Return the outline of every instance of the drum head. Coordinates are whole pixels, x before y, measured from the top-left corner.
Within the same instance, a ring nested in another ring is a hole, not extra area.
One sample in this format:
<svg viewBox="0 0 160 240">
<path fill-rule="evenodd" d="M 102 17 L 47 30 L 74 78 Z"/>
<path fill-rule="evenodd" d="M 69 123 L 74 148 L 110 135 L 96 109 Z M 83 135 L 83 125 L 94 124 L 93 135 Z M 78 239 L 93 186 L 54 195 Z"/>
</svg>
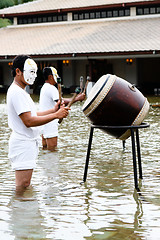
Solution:
<svg viewBox="0 0 160 240">
<path fill-rule="evenodd" d="M 116 76 L 114 75 L 106 74 L 108 75 L 103 75 L 95 84 L 92 88 L 88 96 L 88 97 L 83 106 L 82 109 L 85 115 L 88 116 L 103 100 L 104 99 L 111 88 L 115 80 Z"/>
</svg>

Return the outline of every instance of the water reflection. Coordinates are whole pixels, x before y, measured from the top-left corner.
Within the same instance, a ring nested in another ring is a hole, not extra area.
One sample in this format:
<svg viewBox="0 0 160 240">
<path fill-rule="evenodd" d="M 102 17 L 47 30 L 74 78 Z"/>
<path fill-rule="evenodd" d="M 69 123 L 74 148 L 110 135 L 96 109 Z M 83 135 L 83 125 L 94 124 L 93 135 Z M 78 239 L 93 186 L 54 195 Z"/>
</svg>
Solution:
<svg viewBox="0 0 160 240">
<path fill-rule="evenodd" d="M 159 228 L 160 220 L 160 204 L 159 200 L 160 196 L 160 146 L 160 137 L 159 139 L 160 125 L 159 119 L 160 113 L 160 108 L 151 108 L 149 114 L 147 121 L 151 127 L 139 131 L 140 137 L 142 160 L 143 178 L 140 182 L 141 196 L 134 190 L 133 167 L 132 159 L 131 140 L 127 139 L 125 151 L 123 149 L 122 142 L 117 140 L 97 129 L 95 129 L 90 158 L 87 181 L 84 185 L 82 182 L 90 129 L 90 124 L 86 117 L 82 114 L 81 107 L 82 103 L 77 103 L 71 107 L 71 111 L 69 117 L 62 122 L 59 131 L 59 135 L 58 150 L 53 153 L 43 151 L 41 147 L 36 169 L 33 174 L 32 183 L 32 187 L 19 196 L 15 191 L 14 180 L 14 175 L 7 157 L 8 151 L 8 141 L 10 133 L 7 123 L 7 117 L 5 95 L 0 95 L 0 110 L 1 114 L 0 125 L 0 190 L 1 197 L 0 202 L 0 238 L 9 240 L 16 239 L 49 239 L 62 240 L 107 239 L 111 240 L 132 239 L 156 239 L 160 232 Z M 160 102 L 160 98 L 149 98 L 149 102 Z M 38 100 L 37 96 L 34 96 L 36 101 Z"/>
<path fill-rule="evenodd" d="M 45 239 L 46 237 L 43 225 L 43 218 L 39 209 L 39 205 L 38 201 L 36 197 L 36 193 L 33 188 L 29 188 L 24 192 L 19 195 L 19 193 L 15 192 L 15 193 L 11 199 L 9 205 L 8 204 L 10 211 L 9 228 L 12 232 L 12 235 L 14 235 L 16 239 L 27 239 L 28 237 L 28 232 L 30 236 L 30 239 Z"/>
</svg>

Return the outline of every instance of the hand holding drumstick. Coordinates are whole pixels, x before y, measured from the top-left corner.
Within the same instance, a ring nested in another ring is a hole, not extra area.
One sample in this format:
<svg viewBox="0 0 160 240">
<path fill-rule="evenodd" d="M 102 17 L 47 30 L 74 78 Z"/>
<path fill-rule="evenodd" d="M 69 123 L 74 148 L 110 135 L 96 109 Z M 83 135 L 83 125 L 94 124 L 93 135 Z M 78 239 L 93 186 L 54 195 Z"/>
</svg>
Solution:
<svg viewBox="0 0 160 240">
<path fill-rule="evenodd" d="M 73 103 L 74 103 L 77 96 L 81 91 L 80 87 L 77 87 L 75 90 L 75 92 L 73 96 L 69 102 L 67 106 L 69 109 Z M 63 119 L 59 119 L 59 123 L 61 123 Z"/>
</svg>

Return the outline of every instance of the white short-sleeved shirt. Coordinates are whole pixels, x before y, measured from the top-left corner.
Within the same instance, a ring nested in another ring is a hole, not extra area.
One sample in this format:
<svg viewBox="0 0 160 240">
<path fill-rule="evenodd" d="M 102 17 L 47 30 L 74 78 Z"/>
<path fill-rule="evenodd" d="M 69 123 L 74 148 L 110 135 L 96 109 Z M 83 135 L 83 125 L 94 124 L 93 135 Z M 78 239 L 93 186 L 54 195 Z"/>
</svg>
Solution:
<svg viewBox="0 0 160 240">
<path fill-rule="evenodd" d="M 59 98 L 59 94 L 57 88 L 54 86 L 48 83 L 44 83 L 44 84 L 41 89 L 40 93 L 40 97 L 39 104 L 40 111 L 45 111 L 49 109 L 51 109 L 55 106 L 56 102 Z M 46 138 L 50 138 L 58 136 L 58 119 L 56 119 L 42 126 L 42 133 L 45 139 Z"/>
<path fill-rule="evenodd" d="M 39 100 L 40 107 L 40 111 L 43 111 L 53 108 L 56 103 L 57 102 L 55 101 L 59 99 L 59 95 L 58 91 L 56 87 L 48 83 L 44 83 L 44 84 L 41 89 L 40 94 L 40 102 Z"/>
<path fill-rule="evenodd" d="M 23 89 L 17 85 L 13 83 L 12 83 L 7 92 L 7 100 L 8 120 L 8 124 L 12 131 L 27 138 L 38 138 L 39 136 L 39 127 L 33 127 L 27 128 L 19 116 L 22 113 L 27 112 L 31 112 L 32 117 L 33 116 L 37 116 L 36 109 L 35 105 L 32 99 L 28 93 Z"/>
</svg>

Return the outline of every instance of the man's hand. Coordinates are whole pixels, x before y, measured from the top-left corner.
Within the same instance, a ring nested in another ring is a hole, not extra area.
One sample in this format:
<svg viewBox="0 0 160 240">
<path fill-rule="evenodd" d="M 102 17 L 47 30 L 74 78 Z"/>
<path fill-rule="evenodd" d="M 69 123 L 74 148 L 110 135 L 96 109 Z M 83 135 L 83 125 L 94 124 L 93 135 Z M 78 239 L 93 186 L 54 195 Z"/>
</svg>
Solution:
<svg viewBox="0 0 160 240">
<path fill-rule="evenodd" d="M 65 107 L 65 105 L 63 99 L 61 103 L 59 99 L 58 102 L 55 104 L 54 109 L 55 112 L 59 110 L 61 107 Z"/>
<path fill-rule="evenodd" d="M 66 107 L 62 106 L 56 113 L 57 117 L 55 117 L 59 119 L 66 118 L 68 116 L 70 108 L 68 107 Z"/>
<path fill-rule="evenodd" d="M 83 101 L 85 99 L 86 95 L 83 93 L 81 93 L 77 95 L 76 100 L 77 101 Z"/>
</svg>

